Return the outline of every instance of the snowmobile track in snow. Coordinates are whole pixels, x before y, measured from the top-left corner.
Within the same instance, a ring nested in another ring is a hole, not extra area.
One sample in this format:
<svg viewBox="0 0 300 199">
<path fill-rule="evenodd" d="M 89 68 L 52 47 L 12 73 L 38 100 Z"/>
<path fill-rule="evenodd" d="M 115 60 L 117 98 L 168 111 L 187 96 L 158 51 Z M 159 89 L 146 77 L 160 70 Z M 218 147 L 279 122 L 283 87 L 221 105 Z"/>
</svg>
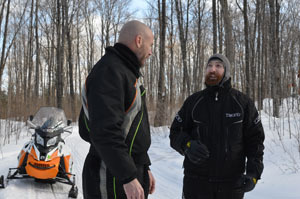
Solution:
<svg viewBox="0 0 300 199">
<path fill-rule="evenodd" d="M 50 185 L 54 198 L 57 199 L 56 195 L 54 191 L 53 185 L 51 183 Z"/>
</svg>

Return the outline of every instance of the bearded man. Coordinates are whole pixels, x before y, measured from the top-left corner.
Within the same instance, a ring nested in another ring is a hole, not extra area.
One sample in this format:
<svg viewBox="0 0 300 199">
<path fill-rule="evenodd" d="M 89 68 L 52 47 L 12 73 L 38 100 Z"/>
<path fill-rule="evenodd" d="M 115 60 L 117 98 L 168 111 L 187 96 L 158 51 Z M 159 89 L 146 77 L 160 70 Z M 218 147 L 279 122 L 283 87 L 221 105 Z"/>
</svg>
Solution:
<svg viewBox="0 0 300 199">
<path fill-rule="evenodd" d="M 189 199 L 242 199 L 245 192 L 253 190 L 263 171 L 264 130 L 258 113 L 253 102 L 248 96 L 237 90 L 231 87 L 230 68 L 230 62 L 224 55 L 216 54 L 209 58 L 206 66 L 205 79 L 206 89 L 195 93 L 187 98 L 180 110 L 176 115 L 170 130 L 170 139 L 171 147 L 184 156 L 184 170 L 183 191 L 182 198 Z"/>
</svg>

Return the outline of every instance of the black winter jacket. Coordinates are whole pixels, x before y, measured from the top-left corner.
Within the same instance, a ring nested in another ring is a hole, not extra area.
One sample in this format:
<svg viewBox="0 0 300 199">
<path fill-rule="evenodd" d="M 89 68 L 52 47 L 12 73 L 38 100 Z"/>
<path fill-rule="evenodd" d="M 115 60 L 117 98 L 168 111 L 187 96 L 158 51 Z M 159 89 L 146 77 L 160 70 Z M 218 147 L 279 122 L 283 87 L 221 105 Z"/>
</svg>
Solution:
<svg viewBox="0 0 300 199">
<path fill-rule="evenodd" d="M 230 181 L 239 178 L 245 172 L 250 175 L 259 179 L 263 170 L 263 153 L 264 147 L 263 143 L 264 139 L 264 131 L 257 111 L 253 102 L 244 94 L 231 87 L 230 79 L 225 82 L 223 87 L 209 87 L 188 97 L 172 123 L 170 135 L 171 146 L 176 150 L 183 155 L 186 144 L 189 140 L 199 140 L 209 148 L 210 156 L 208 160 L 199 166 L 195 165 L 186 156 L 184 162 L 185 175 L 198 176 L 211 181 Z"/>
<path fill-rule="evenodd" d="M 104 56 L 98 61 L 89 74 L 86 80 L 86 91 L 89 120 L 91 147 L 90 153 L 94 153 L 105 163 L 108 170 L 119 180 L 123 183 L 128 183 L 137 176 L 136 165 L 143 165 L 150 166 L 150 160 L 147 153 L 150 146 L 150 130 L 145 102 L 144 88 L 137 83 L 140 76 L 139 70 L 140 66 L 139 62 L 136 56 L 129 48 L 124 45 L 118 43 L 113 47 L 108 47 Z M 129 112 L 133 109 L 134 103 L 140 98 L 140 107 L 136 114 L 131 114 L 131 117 L 127 117 Z"/>
</svg>

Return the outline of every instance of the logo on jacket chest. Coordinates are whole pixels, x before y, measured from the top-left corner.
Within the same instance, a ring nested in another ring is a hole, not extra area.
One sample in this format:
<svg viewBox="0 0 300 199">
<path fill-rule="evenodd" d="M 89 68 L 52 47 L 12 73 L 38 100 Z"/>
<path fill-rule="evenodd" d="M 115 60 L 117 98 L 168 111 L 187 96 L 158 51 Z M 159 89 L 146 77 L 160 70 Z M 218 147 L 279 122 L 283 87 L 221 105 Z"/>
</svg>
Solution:
<svg viewBox="0 0 300 199">
<path fill-rule="evenodd" d="M 180 123 L 183 121 L 181 117 L 180 117 L 178 113 L 177 113 L 175 117 L 176 120 Z"/>
<path fill-rule="evenodd" d="M 236 113 L 225 113 L 225 117 L 228 118 L 234 118 L 242 116 L 240 115 L 242 114 L 238 112 Z"/>
</svg>

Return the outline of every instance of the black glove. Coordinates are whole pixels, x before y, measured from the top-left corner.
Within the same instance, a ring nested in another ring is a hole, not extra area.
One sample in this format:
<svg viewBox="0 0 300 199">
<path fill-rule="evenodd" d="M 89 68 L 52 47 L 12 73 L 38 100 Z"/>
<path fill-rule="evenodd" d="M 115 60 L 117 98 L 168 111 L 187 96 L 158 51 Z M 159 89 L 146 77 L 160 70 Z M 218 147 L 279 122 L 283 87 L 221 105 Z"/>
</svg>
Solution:
<svg viewBox="0 0 300 199">
<path fill-rule="evenodd" d="M 248 192 L 253 190 L 254 189 L 257 182 L 257 179 L 251 176 L 247 175 L 243 175 L 240 180 L 241 182 L 241 186 L 244 192 Z"/>
<path fill-rule="evenodd" d="M 201 164 L 209 158 L 209 152 L 207 148 L 204 144 L 199 141 L 201 140 L 192 140 L 188 142 L 187 142 L 185 150 L 185 154 L 189 159 L 192 163 L 200 165 Z"/>
</svg>

